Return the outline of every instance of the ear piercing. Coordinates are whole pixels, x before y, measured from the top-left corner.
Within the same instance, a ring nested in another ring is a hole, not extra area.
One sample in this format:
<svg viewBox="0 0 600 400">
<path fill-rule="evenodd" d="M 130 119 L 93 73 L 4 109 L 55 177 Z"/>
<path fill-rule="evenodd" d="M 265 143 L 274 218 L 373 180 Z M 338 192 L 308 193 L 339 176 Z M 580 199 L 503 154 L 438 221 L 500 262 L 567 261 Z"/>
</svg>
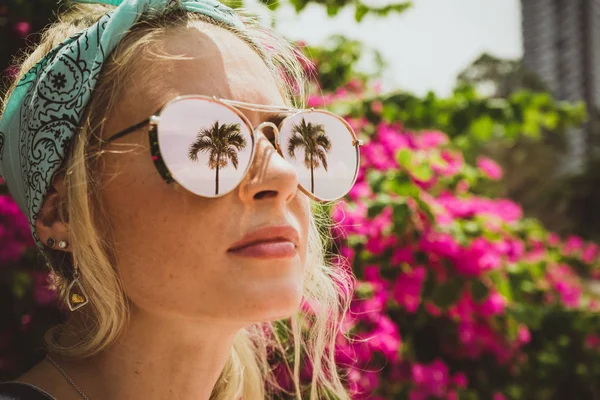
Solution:
<svg viewBox="0 0 600 400">
<path fill-rule="evenodd" d="M 50 237 L 47 241 L 47 245 L 52 248 L 54 248 L 56 243 L 56 239 L 52 237 Z M 62 240 L 58 242 L 58 247 L 61 249 L 66 249 L 68 246 L 68 242 L 64 240 Z"/>
</svg>

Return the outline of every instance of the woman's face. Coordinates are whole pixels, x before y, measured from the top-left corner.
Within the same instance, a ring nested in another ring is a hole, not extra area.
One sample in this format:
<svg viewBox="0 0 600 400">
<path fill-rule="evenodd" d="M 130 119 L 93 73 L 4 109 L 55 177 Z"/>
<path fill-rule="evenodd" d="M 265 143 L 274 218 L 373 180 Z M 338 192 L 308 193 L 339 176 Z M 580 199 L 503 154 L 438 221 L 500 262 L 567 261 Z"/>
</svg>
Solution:
<svg viewBox="0 0 600 400">
<path fill-rule="evenodd" d="M 202 319 L 243 326 L 253 322 L 277 319 L 291 315 L 300 303 L 306 258 L 309 220 L 309 200 L 298 188 L 297 176 L 292 166 L 279 155 L 263 133 L 258 133 L 256 154 L 247 176 L 237 188 L 220 198 L 203 198 L 189 192 L 176 184 L 166 184 L 157 172 L 148 150 L 148 128 L 144 127 L 108 146 L 101 163 L 101 199 L 112 225 L 118 268 L 127 294 L 136 307 L 149 312 Z M 160 42 L 162 50 L 170 55 L 186 57 L 178 60 L 141 59 L 135 64 L 136 76 L 129 79 L 103 134 L 105 138 L 152 115 L 157 109 L 178 95 L 201 94 L 265 105 L 284 105 L 284 101 L 271 74 L 259 56 L 245 43 L 226 30 L 202 24 L 200 28 L 183 29 L 172 32 Z M 260 227 L 289 225 L 297 231 L 299 239 L 292 255 L 270 259 L 242 255 L 229 251 L 233 244 Z M 264 121 L 266 113 L 243 112 L 254 126 Z"/>
</svg>

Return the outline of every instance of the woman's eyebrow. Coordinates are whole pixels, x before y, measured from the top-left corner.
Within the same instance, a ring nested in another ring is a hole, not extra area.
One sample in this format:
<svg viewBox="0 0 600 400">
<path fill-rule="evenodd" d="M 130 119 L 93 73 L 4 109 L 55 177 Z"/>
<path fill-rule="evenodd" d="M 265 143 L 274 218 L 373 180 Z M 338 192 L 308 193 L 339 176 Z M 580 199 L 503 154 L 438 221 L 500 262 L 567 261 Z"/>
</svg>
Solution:
<svg viewBox="0 0 600 400">
<path fill-rule="evenodd" d="M 270 122 L 279 127 L 279 126 L 288 115 L 287 115 L 283 113 L 276 113 L 272 114 L 269 114 L 265 120 L 265 122 Z"/>
</svg>

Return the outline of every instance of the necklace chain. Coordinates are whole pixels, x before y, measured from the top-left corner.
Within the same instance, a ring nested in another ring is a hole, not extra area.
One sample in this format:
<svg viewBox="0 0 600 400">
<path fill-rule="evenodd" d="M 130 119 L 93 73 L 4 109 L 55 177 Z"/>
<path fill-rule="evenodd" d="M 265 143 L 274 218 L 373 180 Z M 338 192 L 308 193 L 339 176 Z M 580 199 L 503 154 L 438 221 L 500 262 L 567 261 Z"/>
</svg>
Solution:
<svg viewBox="0 0 600 400">
<path fill-rule="evenodd" d="M 81 396 L 84 400 L 90 400 L 87 396 L 83 391 L 59 364 L 49 356 L 47 355 L 46 357 L 59 371 L 77 391 Z"/>
</svg>

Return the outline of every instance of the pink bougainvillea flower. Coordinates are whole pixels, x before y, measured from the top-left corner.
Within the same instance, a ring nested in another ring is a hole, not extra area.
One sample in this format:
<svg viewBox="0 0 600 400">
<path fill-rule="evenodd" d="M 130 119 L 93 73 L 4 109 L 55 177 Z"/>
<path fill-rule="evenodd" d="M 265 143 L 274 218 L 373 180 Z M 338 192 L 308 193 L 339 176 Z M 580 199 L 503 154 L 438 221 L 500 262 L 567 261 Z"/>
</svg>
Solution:
<svg viewBox="0 0 600 400">
<path fill-rule="evenodd" d="M 373 197 L 373 193 L 370 187 L 367 182 L 363 181 L 361 182 L 356 182 L 350 191 L 348 195 L 353 202 L 362 198 L 369 198 Z"/>
<path fill-rule="evenodd" d="M 590 349 L 594 350 L 599 348 L 600 344 L 600 337 L 596 334 L 589 334 L 585 339 L 585 346 Z"/>
<path fill-rule="evenodd" d="M 382 315 L 377 321 L 375 326 L 371 333 L 368 343 L 371 352 L 378 351 L 384 355 L 389 362 L 396 363 L 399 359 L 399 350 L 401 346 L 401 337 L 398 327 L 395 322 L 385 315 Z"/>
<path fill-rule="evenodd" d="M 418 149 L 431 149 L 441 147 L 445 145 L 449 142 L 448 136 L 444 133 L 439 131 L 422 131 L 415 136 L 415 144 Z"/>
<path fill-rule="evenodd" d="M 530 342 L 531 340 L 531 334 L 527 326 L 523 324 L 520 324 L 518 329 L 518 333 L 517 337 L 520 344 L 526 344 Z"/>
<path fill-rule="evenodd" d="M 453 259 L 457 256 L 460 250 L 460 246 L 450 234 L 441 232 L 430 231 L 422 236 L 419 246 L 422 251 L 426 252 L 430 252 L 442 257 Z"/>
<path fill-rule="evenodd" d="M 547 239 L 547 241 L 549 245 L 554 247 L 560 244 L 561 241 L 559 236 L 555 233 L 549 233 Z"/>
<path fill-rule="evenodd" d="M 465 373 L 463 372 L 456 372 L 452 377 L 452 382 L 457 388 L 464 389 L 468 386 L 468 379 Z"/>
<path fill-rule="evenodd" d="M 409 148 L 409 149 L 414 148 L 412 137 L 409 135 L 400 133 L 402 128 L 399 124 L 380 123 L 377 127 L 377 133 L 378 143 L 382 145 L 387 155 L 395 161 L 396 154 L 400 149 Z"/>
<path fill-rule="evenodd" d="M 479 156 L 476 162 L 477 166 L 482 173 L 490 179 L 494 180 L 498 180 L 502 178 L 503 174 L 502 168 L 493 160 L 487 157 Z"/>
<path fill-rule="evenodd" d="M 371 104 L 371 111 L 379 115 L 383 110 L 383 103 L 380 101 L 373 101 Z"/>
<path fill-rule="evenodd" d="M 502 264 L 500 256 L 494 246 L 488 242 L 484 237 L 478 237 L 473 240 L 467 248 L 461 249 L 461 254 L 455 261 L 456 270 L 461 274 L 465 276 L 479 276 L 483 273 L 489 271 L 499 268 Z"/>
<path fill-rule="evenodd" d="M 564 246 L 563 250 L 565 255 L 571 255 L 582 250 L 583 246 L 583 239 L 577 236 L 572 235 L 568 237 Z"/>
<path fill-rule="evenodd" d="M 29 22 L 23 21 L 19 21 L 14 24 L 14 29 L 18 36 L 22 37 L 26 37 L 30 32 L 31 30 L 31 26 Z"/>
<path fill-rule="evenodd" d="M 400 273 L 394 285 L 393 291 L 396 301 L 410 313 L 415 313 L 420 305 L 421 303 L 421 292 L 423 284 L 427 275 L 426 269 L 422 266 L 413 267 L 410 271 Z"/>
<path fill-rule="evenodd" d="M 50 304 L 56 300 L 57 296 L 55 291 L 50 288 L 48 280 L 48 273 L 41 271 L 32 271 L 31 274 L 33 280 L 34 298 L 37 304 L 44 305 Z"/>
<path fill-rule="evenodd" d="M 596 261 L 598 257 L 599 251 L 599 247 L 597 244 L 593 243 L 589 243 L 585 248 L 582 255 L 582 260 L 586 263 L 592 263 Z"/>
<path fill-rule="evenodd" d="M 414 263 L 414 249 L 407 247 L 402 247 L 394 250 L 391 260 L 392 265 L 399 265 L 403 263 L 412 264 Z"/>
<path fill-rule="evenodd" d="M 442 396 L 446 392 L 448 384 L 450 380 L 448 367 L 442 360 L 438 359 L 429 364 L 423 364 L 415 363 L 412 367 L 412 379 L 417 389 L 417 391 L 431 396 Z"/>
<path fill-rule="evenodd" d="M 579 307 L 582 293 L 582 289 L 577 285 L 567 282 L 559 281 L 561 282 L 556 282 L 556 290 L 559 292 L 562 303 L 567 307 L 571 307 L 574 308 Z"/>
<path fill-rule="evenodd" d="M 478 308 L 481 315 L 487 318 L 497 315 L 503 314 L 507 303 L 506 299 L 502 295 L 496 291 L 492 291 L 489 295 Z"/>
</svg>

